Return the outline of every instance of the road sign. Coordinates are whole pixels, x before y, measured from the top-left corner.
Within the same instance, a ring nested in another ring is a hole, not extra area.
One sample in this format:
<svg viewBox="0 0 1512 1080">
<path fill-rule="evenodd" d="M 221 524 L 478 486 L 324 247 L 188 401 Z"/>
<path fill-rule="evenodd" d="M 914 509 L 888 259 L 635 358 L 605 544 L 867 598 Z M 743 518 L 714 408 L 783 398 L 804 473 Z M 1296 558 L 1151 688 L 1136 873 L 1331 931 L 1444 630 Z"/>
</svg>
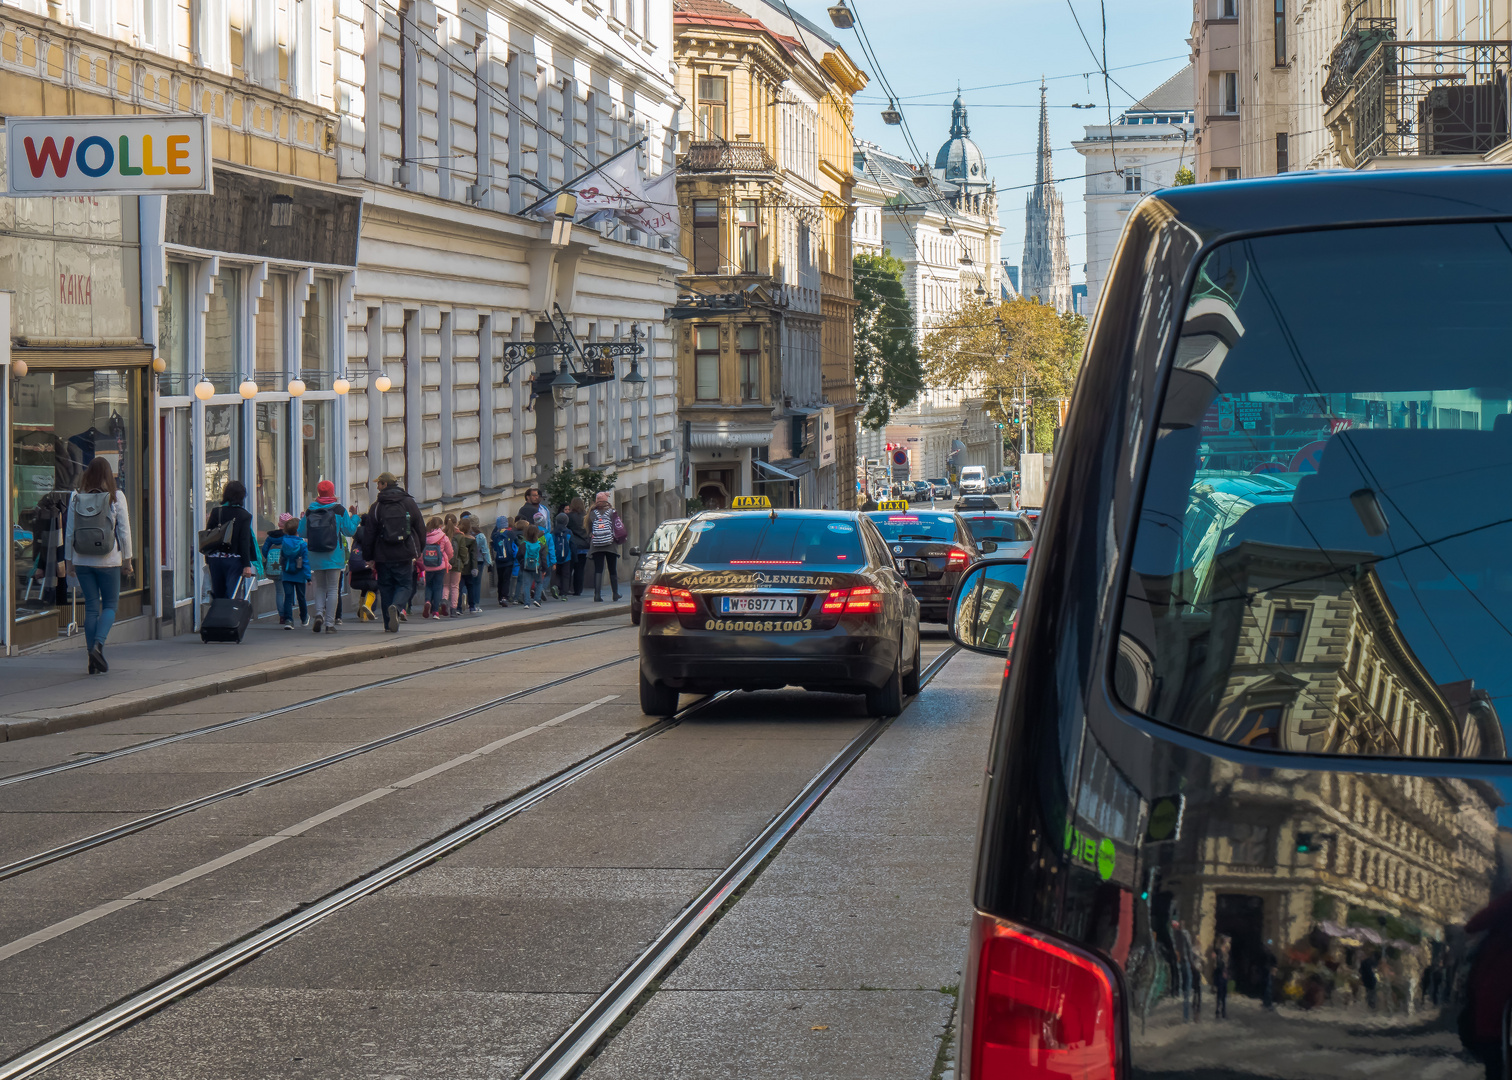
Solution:
<svg viewBox="0 0 1512 1080">
<path fill-rule="evenodd" d="M 908 465 L 908 452 L 904 449 L 895 449 L 892 455 L 892 460 L 895 465 Z"/>
<path fill-rule="evenodd" d="M 1279 462 L 1272 461 L 1262 463 L 1258 465 L 1251 470 L 1251 475 L 1258 475 L 1272 473 L 1283 473 L 1287 471 L 1286 466 Z"/>
<path fill-rule="evenodd" d="M 1287 471 L 1292 472 L 1318 472 L 1321 456 L 1327 444 L 1326 440 L 1317 440 L 1302 447 L 1293 458 Z"/>
<path fill-rule="evenodd" d="M 1158 798 L 1152 801 L 1144 841 L 1146 843 L 1160 843 L 1173 842 L 1179 839 L 1184 813 L 1184 795 L 1179 793 Z"/>
</svg>

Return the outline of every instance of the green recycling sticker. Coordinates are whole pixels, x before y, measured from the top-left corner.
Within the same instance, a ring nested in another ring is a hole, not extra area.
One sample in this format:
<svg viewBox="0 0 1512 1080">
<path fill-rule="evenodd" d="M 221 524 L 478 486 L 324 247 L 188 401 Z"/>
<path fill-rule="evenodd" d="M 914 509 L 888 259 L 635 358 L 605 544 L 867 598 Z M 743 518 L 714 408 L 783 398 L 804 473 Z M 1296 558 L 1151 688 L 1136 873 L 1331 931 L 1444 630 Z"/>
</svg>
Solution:
<svg viewBox="0 0 1512 1080">
<path fill-rule="evenodd" d="M 1082 832 L 1068 822 L 1065 829 L 1064 847 L 1073 859 L 1090 868 L 1095 868 L 1102 880 L 1107 881 L 1113 876 L 1116 863 L 1116 849 L 1112 839 L 1105 837 L 1096 839 Z"/>
<path fill-rule="evenodd" d="M 1106 837 L 1100 840 L 1097 850 L 1097 868 L 1100 878 L 1105 881 L 1109 880 L 1114 872 L 1116 857 L 1116 851 L 1112 840 Z"/>
</svg>

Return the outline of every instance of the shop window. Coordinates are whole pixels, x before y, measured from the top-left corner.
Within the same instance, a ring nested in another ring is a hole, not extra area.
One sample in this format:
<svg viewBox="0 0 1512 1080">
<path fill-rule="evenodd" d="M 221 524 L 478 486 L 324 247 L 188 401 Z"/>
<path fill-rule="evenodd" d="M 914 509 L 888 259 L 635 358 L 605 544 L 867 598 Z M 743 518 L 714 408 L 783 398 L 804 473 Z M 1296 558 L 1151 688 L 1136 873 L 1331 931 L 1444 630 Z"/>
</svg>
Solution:
<svg viewBox="0 0 1512 1080">
<path fill-rule="evenodd" d="M 159 341 L 159 355 L 166 361 L 169 377 L 166 392 L 176 394 L 188 393 L 189 350 L 188 345 L 192 320 L 191 296 L 192 268 L 188 263 L 169 262 L 163 302 L 159 309 L 158 337 Z"/>
<path fill-rule="evenodd" d="M 739 365 L 741 397 L 745 401 L 758 401 L 761 397 L 761 370 L 759 340 L 760 331 L 758 326 L 744 326 L 739 329 Z"/>
<path fill-rule="evenodd" d="M 97 458 L 108 460 L 126 497 L 133 542 L 138 552 L 131 575 L 123 574 L 122 592 L 141 589 L 146 544 L 143 534 L 143 438 L 140 427 L 141 373 L 134 369 L 35 371 L 14 380 L 12 393 L 13 547 L 15 554 L 16 620 L 45 616 L 71 601 L 66 579 L 59 575 L 64 558 L 63 531 L 68 500 L 87 466 Z"/>
<path fill-rule="evenodd" d="M 719 333 L 716 326 L 695 327 L 695 397 L 701 401 L 719 401 Z"/>
<path fill-rule="evenodd" d="M 694 272 L 701 274 L 718 273 L 720 268 L 719 235 L 719 204 L 717 200 L 694 200 L 693 253 Z"/>
<path fill-rule="evenodd" d="M 255 302 L 255 371 L 261 374 L 282 376 L 285 371 L 285 339 L 290 276 L 285 274 L 270 274 L 263 288 L 263 295 Z M 278 384 L 273 379 L 259 379 L 260 387 L 267 390 Z"/>
<path fill-rule="evenodd" d="M 306 400 L 301 403 L 301 436 L 303 496 L 306 504 L 315 497 L 317 484 L 322 480 L 337 481 L 336 468 L 336 447 L 334 414 L 335 402 L 328 400 Z"/>
<path fill-rule="evenodd" d="M 334 304 L 334 282 L 326 277 L 315 280 L 305 307 L 302 323 L 300 366 L 304 371 L 331 371 L 331 323 Z"/>
<path fill-rule="evenodd" d="M 741 200 L 739 204 L 739 242 L 740 268 L 742 273 L 750 274 L 758 272 L 758 261 L 759 233 L 756 200 Z"/>
<path fill-rule="evenodd" d="M 239 271 L 229 270 L 215 277 L 205 316 L 204 371 L 211 376 L 219 393 L 233 392 L 237 384 L 241 358 L 241 276 Z"/>
<path fill-rule="evenodd" d="M 293 506 L 289 483 L 287 432 L 286 424 L 290 406 L 287 401 L 257 402 L 255 409 L 255 453 L 256 473 L 255 516 L 257 529 L 260 535 L 276 527 L 279 514 L 287 512 L 296 514 L 299 509 Z"/>
<path fill-rule="evenodd" d="M 162 410 L 162 522 L 163 535 L 169 539 L 168 547 L 172 554 L 170 565 L 173 581 L 173 601 L 192 598 L 194 571 L 197 557 L 196 548 L 197 530 L 192 489 L 193 462 L 192 421 L 190 407 Z"/>
<path fill-rule="evenodd" d="M 212 508 L 220 502 L 222 492 L 226 484 L 242 475 L 241 441 L 243 407 L 239 404 L 207 405 L 204 411 L 204 454 L 205 500 L 207 508 Z"/>
</svg>

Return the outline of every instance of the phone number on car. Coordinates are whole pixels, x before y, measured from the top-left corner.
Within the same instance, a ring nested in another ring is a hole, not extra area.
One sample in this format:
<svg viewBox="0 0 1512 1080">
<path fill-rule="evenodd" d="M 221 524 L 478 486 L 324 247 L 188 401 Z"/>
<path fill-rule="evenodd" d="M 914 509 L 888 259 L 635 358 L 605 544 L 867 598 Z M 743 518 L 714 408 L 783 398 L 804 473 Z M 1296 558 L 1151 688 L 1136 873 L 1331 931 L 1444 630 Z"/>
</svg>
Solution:
<svg viewBox="0 0 1512 1080">
<path fill-rule="evenodd" d="M 705 622 L 705 630 L 755 631 L 761 632 L 803 631 L 812 630 L 812 619 L 751 621 L 739 620 L 718 620 L 710 619 Z"/>
</svg>

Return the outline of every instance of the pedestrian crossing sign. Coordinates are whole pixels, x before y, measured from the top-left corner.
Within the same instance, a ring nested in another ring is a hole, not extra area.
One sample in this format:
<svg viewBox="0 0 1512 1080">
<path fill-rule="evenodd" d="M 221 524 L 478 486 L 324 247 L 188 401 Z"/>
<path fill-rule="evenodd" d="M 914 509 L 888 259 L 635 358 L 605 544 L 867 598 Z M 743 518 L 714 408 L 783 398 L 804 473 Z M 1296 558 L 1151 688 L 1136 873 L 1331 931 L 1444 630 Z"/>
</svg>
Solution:
<svg viewBox="0 0 1512 1080">
<path fill-rule="evenodd" d="M 880 511 L 893 512 L 905 512 L 909 510 L 910 506 L 907 500 L 898 499 L 896 500 L 887 500 L 881 501 L 878 505 Z"/>
<path fill-rule="evenodd" d="M 731 508 L 735 510 L 752 509 L 771 509 L 771 504 L 768 496 L 737 496 L 732 499 Z"/>
</svg>

